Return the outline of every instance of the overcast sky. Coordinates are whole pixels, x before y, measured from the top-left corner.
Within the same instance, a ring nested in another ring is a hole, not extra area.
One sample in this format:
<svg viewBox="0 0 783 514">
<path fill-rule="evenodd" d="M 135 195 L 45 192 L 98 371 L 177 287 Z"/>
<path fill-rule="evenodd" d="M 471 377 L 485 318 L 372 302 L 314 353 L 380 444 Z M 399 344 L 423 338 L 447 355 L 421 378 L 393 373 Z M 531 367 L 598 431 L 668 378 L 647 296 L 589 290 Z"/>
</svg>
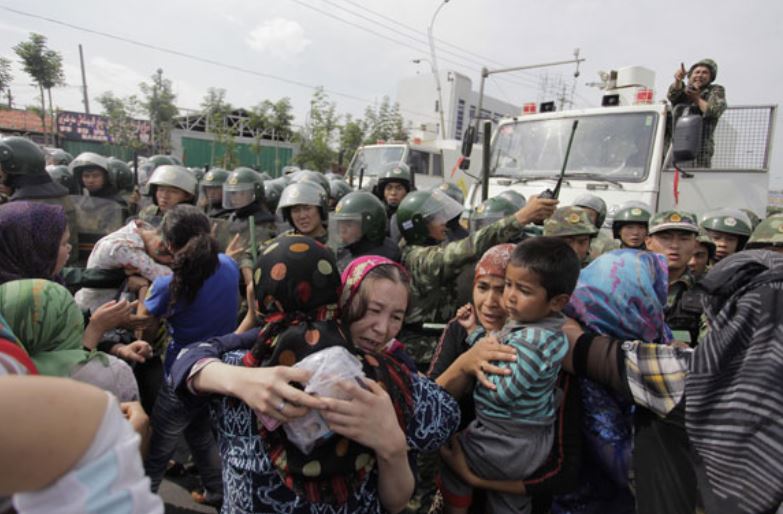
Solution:
<svg viewBox="0 0 783 514">
<path fill-rule="evenodd" d="M 82 110 L 78 44 L 84 47 L 92 112 L 100 110 L 92 98 L 109 90 L 120 96 L 138 93 L 138 85 L 160 67 L 173 82 L 179 107 L 197 109 L 208 87 L 226 88 L 228 100 L 236 106 L 250 107 L 265 99 L 291 98 L 298 123 L 304 119 L 313 87 L 323 85 L 338 105 L 338 112 L 361 115 L 367 105 L 394 94 L 399 78 L 429 72 L 428 63 L 414 64 L 410 60 L 429 56 L 425 32 L 440 0 L 223 0 L 219 2 L 172 0 L 121 2 L 0 0 L 0 54 L 15 61 L 13 91 L 17 107 L 38 103 L 36 90 L 19 67 L 11 47 L 35 31 L 48 37 L 50 47 L 62 53 L 68 86 L 54 91 L 54 101 L 61 109 Z M 783 104 L 783 68 L 777 61 L 783 46 L 783 1 L 689 1 L 571 0 L 567 1 L 451 0 L 442 9 L 434 26 L 440 69 L 453 69 L 471 77 L 477 90 L 480 67 L 514 66 L 569 59 L 577 47 L 586 60 L 576 81 L 575 101 L 578 106 L 597 105 L 601 93 L 585 83 L 597 80 L 597 71 L 637 64 L 656 70 L 656 99 L 662 98 L 677 66 L 712 56 L 719 64 L 718 82 L 726 87 L 729 104 Z M 488 82 L 487 93 L 517 104 L 540 99 L 541 72 L 527 72 Z M 783 190 L 783 132 L 779 126 L 772 161 L 772 188 Z M 99 35 L 96 31 L 221 63 L 224 67 Z M 549 69 L 549 80 L 573 85 L 573 65 Z M 67 26 L 9 11 L 7 7 L 71 25 Z"/>
</svg>

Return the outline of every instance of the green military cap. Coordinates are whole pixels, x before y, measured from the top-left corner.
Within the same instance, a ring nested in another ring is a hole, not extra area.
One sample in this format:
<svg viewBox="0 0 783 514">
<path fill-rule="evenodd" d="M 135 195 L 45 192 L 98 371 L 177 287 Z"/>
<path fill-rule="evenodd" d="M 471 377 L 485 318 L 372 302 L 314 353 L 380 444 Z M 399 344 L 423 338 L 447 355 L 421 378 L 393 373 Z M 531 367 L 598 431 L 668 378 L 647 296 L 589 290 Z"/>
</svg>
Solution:
<svg viewBox="0 0 783 514">
<path fill-rule="evenodd" d="M 699 229 L 696 215 L 684 211 L 674 210 L 660 212 L 654 215 L 649 221 L 648 230 L 650 235 L 669 230 L 678 230 L 692 232 L 698 235 Z"/>
<path fill-rule="evenodd" d="M 772 246 L 783 246 L 783 213 L 779 213 L 770 216 L 760 222 L 750 237 L 746 246 L 748 249 L 757 248 L 762 248 Z"/>
<path fill-rule="evenodd" d="M 598 233 L 598 229 L 592 223 L 587 213 L 583 208 L 574 206 L 565 206 L 557 209 L 551 217 L 544 221 L 543 235 L 556 237 L 563 236 L 574 236 L 585 235 L 594 236 Z"/>
<path fill-rule="evenodd" d="M 717 232 L 732 234 L 743 237 L 749 237 L 752 231 L 752 222 L 745 213 L 738 209 L 725 208 L 714 211 L 708 213 L 703 216 L 701 224 L 703 228 Z"/>
</svg>

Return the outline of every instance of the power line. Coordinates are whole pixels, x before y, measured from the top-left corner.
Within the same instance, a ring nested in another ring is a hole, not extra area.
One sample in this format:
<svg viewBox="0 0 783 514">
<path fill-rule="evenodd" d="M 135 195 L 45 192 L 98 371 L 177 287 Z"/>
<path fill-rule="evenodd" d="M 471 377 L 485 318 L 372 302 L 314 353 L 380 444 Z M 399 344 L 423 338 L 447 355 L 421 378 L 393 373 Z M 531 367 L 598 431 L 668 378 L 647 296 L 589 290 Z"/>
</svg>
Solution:
<svg viewBox="0 0 783 514">
<path fill-rule="evenodd" d="M 285 83 L 309 89 L 316 90 L 320 87 L 296 80 L 258 71 L 240 66 L 226 63 L 180 51 L 101 31 L 77 25 L 50 17 L 39 15 L 0 5 L 0 9 L 23 16 L 41 20 L 75 30 L 123 42 L 140 47 L 192 60 L 235 71 Z M 323 91 L 336 96 L 360 102 L 367 105 L 373 105 L 375 101 L 323 87 Z M 438 118 L 431 114 L 408 110 L 400 108 L 401 111 L 435 120 Z"/>
<path fill-rule="evenodd" d="M 493 63 L 502 67 L 508 67 L 508 65 L 491 58 L 478 54 L 460 46 L 438 38 L 433 38 L 439 43 L 456 49 L 466 54 L 468 54 L 480 59 L 479 63 L 482 65 L 485 63 Z M 342 0 L 346 3 L 352 5 L 357 8 L 373 14 L 394 24 L 414 32 L 419 33 L 419 29 L 412 27 L 393 18 L 368 8 L 351 0 Z M 516 73 L 530 73 L 528 72 L 513 72 Z M 529 78 L 529 80 L 534 80 L 536 79 Z"/>
<path fill-rule="evenodd" d="M 345 19 L 335 14 L 309 4 L 301 0 L 290 0 L 293 2 L 326 16 L 341 22 L 359 29 L 372 35 L 410 49 L 421 52 L 421 48 L 412 45 L 404 41 L 380 33 L 362 25 Z M 468 69 L 474 72 L 478 71 L 464 64 L 448 58 L 442 58 L 443 61 L 448 62 L 463 69 Z M 519 86 L 526 87 L 533 87 L 530 83 L 526 84 L 518 83 L 509 79 L 501 79 Z M 387 29 L 399 33 L 393 29 L 389 29 L 388 26 L 369 20 L 370 21 Z M 362 17 L 354 13 L 350 13 L 356 16 Z M 402 34 L 403 36 L 411 38 L 412 37 Z"/>
</svg>

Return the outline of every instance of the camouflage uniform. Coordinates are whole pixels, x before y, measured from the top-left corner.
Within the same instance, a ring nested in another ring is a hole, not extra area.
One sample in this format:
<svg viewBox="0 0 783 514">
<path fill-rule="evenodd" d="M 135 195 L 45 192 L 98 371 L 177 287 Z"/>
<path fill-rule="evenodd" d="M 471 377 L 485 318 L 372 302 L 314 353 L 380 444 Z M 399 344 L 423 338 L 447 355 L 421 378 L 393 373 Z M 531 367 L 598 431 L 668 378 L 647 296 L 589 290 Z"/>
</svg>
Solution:
<svg viewBox="0 0 783 514">
<path fill-rule="evenodd" d="M 711 158 L 714 152 L 714 144 L 713 135 L 720 117 L 727 107 L 724 87 L 713 82 L 717 75 L 717 65 L 712 59 L 704 59 L 692 65 L 691 70 L 698 66 L 705 66 L 711 70 L 711 82 L 700 90 L 700 97 L 708 103 L 707 110 L 703 113 L 695 106 L 696 112 L 702 115 L 703 121 L 701 150 L 695 161 L 695 166 L 701 168 L 711 168 Z M 673 106 L 691 103 L 685 93 L 685 87 L 676 88 L 673 83 L 668 90 L 667 97 Z"/>
<path fill-rule="evenodd" d="M 684 273 L 677 279 L 669 283 L 669 287 L 665 311 L 665 320 L 674 333 L 675 338 L 695 346 L 699 338 L 702 320 L 701 296 L 694 289 L 696 281 L 690 269 L 686 266 Z M 681 211 L 664 211 L 653 216 L 649 223 L 649 235 L 671 230 L 691 232 L 698 235 L 699 231 L 696 215 Z"/>
<path fill-rule="evenodd" d="M 400 336 L 420 367 L 426 369 L 429 365 L 440 331 L 431 334 L 423 333 L 423 323 L 445 324 L 451 319 L 459 306 L 454 304 L 456 297 L 456 279 L 463 267 L 477 259 L 488 249 L 497 244 L 509 241 L 519 236 L 524 227 L 513 215 L 502 219 L 459 241 L 431 246 L 413 245 L 403 244 L 402 249 L 402 262 L 411 274 L 411 309 L 406 318 L 406 324 Z"/>
</svg>

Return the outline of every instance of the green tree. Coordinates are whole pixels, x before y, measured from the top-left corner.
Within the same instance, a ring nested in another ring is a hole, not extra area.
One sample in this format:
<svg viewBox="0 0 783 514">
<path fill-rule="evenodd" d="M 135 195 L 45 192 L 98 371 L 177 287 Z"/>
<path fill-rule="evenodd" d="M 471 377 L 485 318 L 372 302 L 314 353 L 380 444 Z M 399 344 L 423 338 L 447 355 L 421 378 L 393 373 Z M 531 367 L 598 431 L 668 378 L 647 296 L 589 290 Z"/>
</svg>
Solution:
<svg viewBox="0 0 783 514">
<path fill-rule="evenodd" d="M 101 105 L 104 113 L 109 119 L 108 130 L 114 145 L 137 152 L 145 147 L 139 136 L 139 124 L 136 118 L 142 111 L 141 101 L 134 95 L 123 98 L 116 97 L 110 92 L 105 92 L 96 99 Z"/>
<path fill-rule="evenodd" d="M 397 103 L 392 104 L 388 96 L 384 96 L 380 104 L 377 109 L 372 106 L 368 106 L 365 111 L 365 120 L 367 127 L 365 139 L 365 144 L 373 144 L 380 140 L 407 140 L 407 134 L 404 128 L 404 122 Z"/>
<path fill-rule="evenodd" d="M 351 160 L 356 150 L 362 143 L 365 138 L 365 125 L 362 119 L 354 120 L 350 115 L 346 115 L 345 122 L 340 130 L 340 150 L 343 154 L 343 162 L 347 165 Z"/>
<path fill-rule="evenodd" d="M 314 93 L 310 105 L 310 109 L 306 121 L 296 135 L 295 140 L 300 146 L 299 152 L 293 160 L 301 167 L 324 171 L 330 169 L 331 163 L 335 161 L 337 153 L 333 147 L 335 135 L 338 125 L 339 117 L 336 113 L 336 104 L 330 101 L 323 88 L 319 87 Z"/>
<path fill-rule="evenodd" d="M 178 109 L 175 105 L 176 96 L 173 92 L 171 81 L 163 76 L 163 70 L 159 68 L 151 77 L 151 82 L 138 84 L 144 97 L 141 103 L 151 122 L 153 135 L 152 144 L 155 151 L 163 153 L 171 153 L 171 134 L 174 124 L 174 119 L 178 114 Z"/>
<path fill-rule="evenodd" d="M 57 52 L 48 48 L 46 44 L 47 40 L 45 36 L 31 32 L 28 40 L 20 43 L 12 48 L 20 59 L 24 69 L 39 87 L 41 102 L 41 117 L 44 130 L 45 142 L 47 135 L 51 133 L 51 141 L 54 142 L 54 136 L 49 126 L 47 129 L 46 116 L 46 104 L 44 90 L 48 93 L 50 120 L 54 116 L 51 90 L 55 87 L 65 85 L 64 74 L 62 67 L 62 56 Z"/>
<path fill-rule="evenodd" d="M 215 136 L 212 143 L 211 164 L 215 164 L 216 156 L 215 147 L 217 143 L 222 145 L 224 150 L 220 166 L 230 170 L 238 165 L 237 149 L 235 139 L 236 134 L 234 125 L 228 121 L 228 116 L 233 112 L 233 107 L 225 100 L 226 90 L 219 88 L 209 88 L 201 104 L 202 109 L 207 119 L 207 130 Z"/>
<path fill-rule="evenodd" d="M 0 95 L 6 92 L 10 91 L 10 85 L 13 79 L 11 71 L 11 61 L 6 58 L 0 57 Z M 9 99 L 9 108 L 11 107 Z"/>
<path fill-rule="evenodd" d="M 260 158 L 264 145 L 262 144 L 263 140 L 271 137 L 271 118 L 274 104 L 270 100 L 265 100 L 252 108 L 249 113 L 248 126 L 254 133 L 253 142 L 251 145 L 251 149 L 255 155 L 256 159 L 255 165 L 257 169 L 260 169 Z"/>
<path fill-rule="evenodd" d="M 294 117 L 292 110 L 292 106 L 289 98 L 286 97 L 279 100 L 272 105 L 272 114 L 270 120 L 271 126 L 274 131 L 274 135 L 275 139 L 280 140 L 287 141 L 291 139 L 293 135 L 292 124 Z"/>
</svg>

